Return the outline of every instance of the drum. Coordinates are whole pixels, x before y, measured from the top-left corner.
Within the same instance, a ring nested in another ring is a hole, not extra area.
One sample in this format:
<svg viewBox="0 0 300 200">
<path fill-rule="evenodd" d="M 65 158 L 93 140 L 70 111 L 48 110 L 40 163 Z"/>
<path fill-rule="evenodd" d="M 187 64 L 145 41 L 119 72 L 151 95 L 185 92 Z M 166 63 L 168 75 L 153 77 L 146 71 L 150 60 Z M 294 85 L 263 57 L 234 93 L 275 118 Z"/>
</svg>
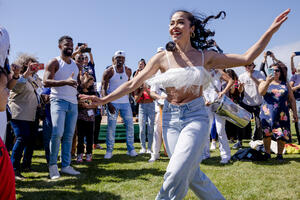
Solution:
<svg viewBox="0 0 300 200">
<path fill-rule="evenodd" d="M 253 115 L 246 110 L 232 101 L 230 98 L 225 95 L 222 95 L 224 96 L 220 99 L 217 99 L 212 105 L 211 107 L 213 112 L 223 117 L 227 120 L 241 128 L 244 128 L 250 121 Z"/>
</svg>

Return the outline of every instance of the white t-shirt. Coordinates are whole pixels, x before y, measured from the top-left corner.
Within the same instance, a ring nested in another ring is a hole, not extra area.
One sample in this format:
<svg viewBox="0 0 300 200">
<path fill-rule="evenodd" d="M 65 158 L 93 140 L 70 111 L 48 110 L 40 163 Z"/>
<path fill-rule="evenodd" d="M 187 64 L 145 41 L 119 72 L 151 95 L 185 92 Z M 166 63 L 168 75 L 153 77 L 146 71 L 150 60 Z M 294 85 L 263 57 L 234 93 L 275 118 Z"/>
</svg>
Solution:
<svg viewBox="0 0 300 200">
<path fill-rule="evenodd" d="M 249 72 L 245 72 L 239 76 L 239 81 L 242 83 L 244 83 L 244 94 L 243 103 L 250 106 L 256 106 L 262 104 L 262 100 L 263 100 L 261 95 L 259 95 L 258 88 L 258 87 L 255 83 L 250 77 L 248 73 Z M 259 71 L 255 70 L 254 69 L 253 76 L 253 77 L 257 79 L 259 81 L 265 80 L 265 76 L 260 73 Z"/>
</svg>

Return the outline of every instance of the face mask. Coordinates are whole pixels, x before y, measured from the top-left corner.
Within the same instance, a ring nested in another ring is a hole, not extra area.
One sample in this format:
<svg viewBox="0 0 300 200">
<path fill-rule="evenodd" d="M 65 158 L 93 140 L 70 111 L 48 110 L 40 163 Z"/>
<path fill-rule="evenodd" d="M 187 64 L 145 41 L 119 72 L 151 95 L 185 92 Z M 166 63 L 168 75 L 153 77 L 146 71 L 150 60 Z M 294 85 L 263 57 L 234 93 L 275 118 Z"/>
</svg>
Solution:
<svg viewBox="0 0 300 200">
<path fill-rule="evenodd" d="M 9 35 L 5 28 L 1 27 L 0 28 L 0 66 L 3 67 L 4 67 L 6 58 L 7 58 L 8 54 L 8 52 L 10 45 Z"/>
</svg>

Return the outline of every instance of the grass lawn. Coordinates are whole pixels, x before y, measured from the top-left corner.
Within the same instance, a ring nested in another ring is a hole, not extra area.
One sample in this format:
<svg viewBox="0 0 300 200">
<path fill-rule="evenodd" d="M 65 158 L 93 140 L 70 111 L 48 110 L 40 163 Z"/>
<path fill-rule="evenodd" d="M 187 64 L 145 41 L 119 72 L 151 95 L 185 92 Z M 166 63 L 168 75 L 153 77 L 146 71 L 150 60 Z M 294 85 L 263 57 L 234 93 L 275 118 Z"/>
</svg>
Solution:
<svg viewBox="0 0 300 200">
<path fill-rule="evenodd" d="M 20 181 L 16 181 L 16 187 L 17 199 L 27 199 L 31 200 L 52 199 L 58 200 L 67 199 L 75 200 L 87 199 L 94 200 L 98 199 L 109 200 L 119 199 L 138 200 L 153 200 L 162 185 L 164 173 L 168 163 L 168 158 L 164 157 L 159 161 L 152 163 L 148 163 L 149 155 L 140 155 L 134 158 L 127 156 L 125 143 L 116 143 L 113 159 L 107 160 L 103 160 L 105 150 L 94 150 L 94 160 L 90 163 L 83 162 L 81 165 L 74 162 L 71 164 L 82 173 L 77 177 L 67 176 L 63 175 L 59 180 L 51 181 L 48 177 L 48 170 L 44 156 L 43 150 L 36 150 L 34 154 L 32 168 L 34 172 L 22 173 L 27 179 Z M 282 165 L 275 161 L 275 155 L 272 155 L 272 159 L 267 162 L 236 162 L 226 165 L 220 165 L 219 151 L 212 152 L 212 157 L 201 164 L 201 168 L 206 175 L 210 178 L 225 197 L 227 199 L 262 199 L 267 200 L 272 199 L 276 200 L 281 199 L 300 199 L 300 154 L 292 154 L 284 155 L 285 161 Z M 185 199 L 198 199 L 190 189 Z M 139 150 L 139 143 L 134 144 L 138 153 Z M 232 150 L 232 155 L 237 151 Z M 246 147 L 246 140 L 244 143 Z"/>
</svg>

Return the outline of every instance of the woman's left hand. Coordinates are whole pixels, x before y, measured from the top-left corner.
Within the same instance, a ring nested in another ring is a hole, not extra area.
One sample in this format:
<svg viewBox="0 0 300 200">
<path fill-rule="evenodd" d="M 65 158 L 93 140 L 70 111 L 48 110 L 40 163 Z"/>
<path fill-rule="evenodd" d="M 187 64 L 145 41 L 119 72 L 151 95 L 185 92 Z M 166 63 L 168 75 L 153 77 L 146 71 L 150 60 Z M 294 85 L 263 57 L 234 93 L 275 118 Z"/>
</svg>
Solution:
<svg viewBox="0 0 300 200">
<path fill-rule="evenodd" d="M 97 105 L 95 104 L 99 105 L 103 105 L 104 103 L 102 99 L 94 95 L 90 95 L 80 94 L 79 97 L 80 100 L 90 100 L 92 101 L 92 105 Z"/>
<path fill-rule="evenodd" d="M 279 29 L 282 23 L 287 20 L 288 17 L 287 16 L 291 10 L 292 9 L 288 9 L 275 18 L 274 22 L 271 24 L 270 29 L 275 32 Z"/>
<path fill-rule="evenodd" d="M 222 97 L 225 93 L 222 91 L 223 92 L 219 92 L 218 95 L 218 99 L 221 99 Z"/>
</svg>

